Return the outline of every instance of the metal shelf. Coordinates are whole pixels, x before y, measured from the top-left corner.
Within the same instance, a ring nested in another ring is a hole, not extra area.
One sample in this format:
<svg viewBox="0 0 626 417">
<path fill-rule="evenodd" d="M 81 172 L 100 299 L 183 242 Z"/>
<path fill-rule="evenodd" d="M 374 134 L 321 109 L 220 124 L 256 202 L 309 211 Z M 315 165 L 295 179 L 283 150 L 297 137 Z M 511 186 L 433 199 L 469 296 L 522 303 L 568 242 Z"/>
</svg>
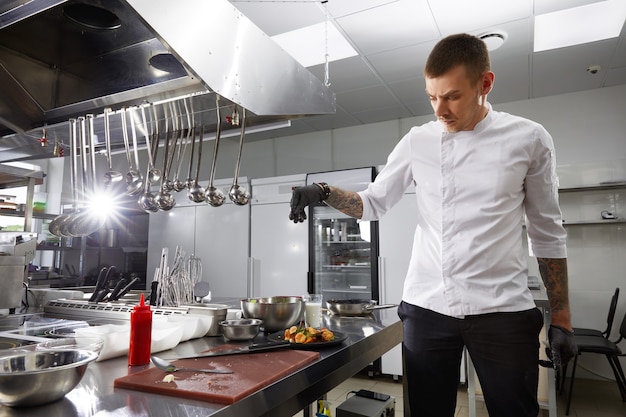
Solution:
<svg viewBox="0 0 626 417">
<path fill-rule="evenodd" d="M 559 193 L 579 192 L 584 191 L 602 191 L 622 189 L 626 189 L 626 181 L 609 181 L 593 185 L 559 188 Z"/>
</svg>

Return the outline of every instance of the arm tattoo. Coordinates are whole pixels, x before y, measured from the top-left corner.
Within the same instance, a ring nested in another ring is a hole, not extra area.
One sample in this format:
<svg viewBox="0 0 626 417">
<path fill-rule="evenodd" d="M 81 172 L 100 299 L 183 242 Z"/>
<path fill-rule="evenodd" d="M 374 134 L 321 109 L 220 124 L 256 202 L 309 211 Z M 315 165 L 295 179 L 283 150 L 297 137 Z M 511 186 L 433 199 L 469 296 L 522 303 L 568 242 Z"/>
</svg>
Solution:
<svg viewBox="0 0 626 417">
<path fill-rule="evenodd" d="M 566 313 L 564 314 L 569 317 L 568 275 L 567 272 L 567 259 L 537 258 L 540 274 L 546 287 L 552 314 Z"/>
<path fill-rule="evenodd" d="M 356 192 L 343 190 L 336 187 L 331 187 L 331 192 L 329 196 L 325 201 L 326 204 L 344 213 L 345 214 L 354 218 L 361 218 L 363 214 L 363 204 L 361 198 Z"/>
</svg>

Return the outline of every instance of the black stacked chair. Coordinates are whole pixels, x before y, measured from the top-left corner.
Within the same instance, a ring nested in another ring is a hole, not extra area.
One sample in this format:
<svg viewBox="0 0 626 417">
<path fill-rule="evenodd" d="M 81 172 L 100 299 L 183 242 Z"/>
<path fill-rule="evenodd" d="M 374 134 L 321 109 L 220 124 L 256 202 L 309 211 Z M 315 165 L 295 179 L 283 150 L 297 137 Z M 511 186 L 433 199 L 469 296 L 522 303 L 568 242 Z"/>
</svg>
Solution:
<svg viewBox="0 0 626 417">
<path fill-rule="evenodd" d="M 573 396 L 573 391 L 577 361 L 579 356 L 584 353 L 591 353 L 604 355 L 608 361 L 614 374 L 620 393 L 622 400 L 626 403 L 626 378 L 619 360 L 619 356 L 625 356 L 620 349 L 617 344 L 626 338 L 626 313 L 620 327 L 620 338 L 614 342 L 605 337 L 589 336 L 574 334 L 575 340 L 577 345 L 578 353 L 574 358 L 566 409 L 565 415 L 569 415 L 571 400 Z"/>
<path fill-rule="evenodd" d="M 616 288 L 614 293 L 612 297 L 607 317 L 607 328 L 603 331 L 595 329 L 585 328 L 574 328 L 574 334 L 582 336 L 597 336 L 602 337 L 609 338 L 611 333 L 615 314 L 617 306 L 620 289 Z"/>
</svg>

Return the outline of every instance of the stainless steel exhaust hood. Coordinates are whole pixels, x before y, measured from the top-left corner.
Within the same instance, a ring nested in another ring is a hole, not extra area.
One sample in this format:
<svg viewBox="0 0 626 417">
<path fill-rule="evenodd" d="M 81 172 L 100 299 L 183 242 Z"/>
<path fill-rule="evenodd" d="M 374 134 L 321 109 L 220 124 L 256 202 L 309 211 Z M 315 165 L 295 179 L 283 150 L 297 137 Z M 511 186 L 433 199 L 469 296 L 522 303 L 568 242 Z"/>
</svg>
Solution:
<svg viewBox="0 0 626 417">
<path fill-rule="evenodd" d="M 168 102 L 186 99 L 193 110 L 196 123 L 214 127 L 215 94 L 220 96 L 220 107 L 230 108 L 236 104 L 248 110 L 250 127 L 308 115 L 334 113 L 335 97 L 329 89 L 276 44 L 226 0 L 8 0 L 0 6 L 0 162 L 51 157 L 55 140 L 67 145 L 67 119 L 88 113 L 101 114 L 105 108 L 117 109 L 152 103 L 162 124 L 167 112 Z M 122 144 L 121 128 L 113 123 L 111 134 L 114 149 Z M 96 121 L 96 134 L 101 135 L 104 123 Z"/>
</svg>

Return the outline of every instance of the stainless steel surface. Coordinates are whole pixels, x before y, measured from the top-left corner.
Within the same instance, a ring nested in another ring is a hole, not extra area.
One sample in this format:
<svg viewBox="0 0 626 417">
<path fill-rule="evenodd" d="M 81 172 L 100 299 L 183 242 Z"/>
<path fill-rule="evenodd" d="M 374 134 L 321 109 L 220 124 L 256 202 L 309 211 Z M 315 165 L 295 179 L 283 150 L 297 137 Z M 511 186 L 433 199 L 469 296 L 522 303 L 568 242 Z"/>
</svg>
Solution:
<svg viewBox="0 0 626 417">
<path fill-rule="evenodd" d="M 263 320 L 263 327 L 266 332 L 274 332 L 282 330 L 296 323 L 301 317 L 304 311 L 304 302 L 302 297 L 292 297 L 279 296 L 275 297 L 262 297 L 241 299 L 241 310 L 245 318 L 255 318 Z"/>
<path fill-rule="evenodd" d="M 24 290 L 23 287 L 25 276 L 25 256 L 0 256 L 0 285 L 3 289 L 0 292 L 0 309 L 8 309 L 20 307 Z"/>
<path fill-rule="evenodd" d="M 381 310 L 366 318 L 350 318 L 335 316 L 324 317 L 326 325 L 349 336 L 341 346 L 320 350 L 320 360 L 231 405 L 226 405 L 171 397 L 137 391 L 113 388 L 113 380 L 135 370 L 128 368 L 126 356 L 91 364 L 79 385 L 62 400 L 47 406 L 30 410 L 1 408 L 2 417 L 49 417 L 53 416 L 74 417 L 86 417 L 105 414 L 110 417 L 142 417 L 150 415 L 164 417 L 189 417 L 194 416 L 217 417 L 291 416 L 363 369 L 402 340 L 402 327 L 396 312 L 392 310 Z M 168 353 L 168 357 L 182 357 L 223 344 L 222 338 L 205 337 L 181 344 Z M 255 341 L 266 341 L 265 335 L 258 335 Z"/>
<path fill-rule="evenodd" d="M 229 340 L 252 340 L 258 333 L 263 324 L 263 320 L 257 319 L 233 319 L 231 320 L 225 320 L 220 322 L 224 337 Z"/>
<path fill-rule="evenodd" d="M 87 350 L 75 349 L 71 350 L 14 352 L 9 355 L 0 357 L 0 403 L 14 407 L 28 407 L 41 405 L 56 401 L 64 396 L 78 384 L 90 363 L 96 360 L 99 353 Z"/>
<path fill-rule="evenodd" d="M 167 372 L 188 371 L 208 373 L 225 374 L 229 374 L 234 372 L 230 370 L 211 369 L 191 368 L 180 368 L 171 363 L 166 360 L 153 355 L 152 354 L 151 359 L 152 363 L 158 368 L 162 370 Z"/>
<path fill-rule="evenodd" d="M 63 126 L 67 119 L 88 113 L 101 114 L 106 106 L 115 109 L 147 103 L 157 104 L 160 118 L 163 114 L 163 102 L 187 98 L 193 101 L 197 121 L 203 125 L 202 115 L 211 110 L 215 93 L 253 113 L 250 126 L 299 117 L 303 115 L 333 113 L 335 109 L 334 93 L 283 50 L 226 0 L 187 0 L 180 2 L 165 0 L 97 0 L 73 1 L 31 0 L 27 5 L 11 3 L 0 8 L 0 93 L 0 144 L 3 148 L 0 161 L 53 157 L 53 146 L 41 146 L 34 138 L 44 138 L 43 125 L 49 141 L 65 139 L 67 129 Z M 112 129 L 112 144 L 118 149 L 121 142 L 120 130 Z M 96 133 L 101 137 L 102 123 L 96 123 Z M 210 105 L 200 96 L 211 95 Z M 180 22 L 184 22 L 185 30 L 180 30 Z"/>
</svg>

